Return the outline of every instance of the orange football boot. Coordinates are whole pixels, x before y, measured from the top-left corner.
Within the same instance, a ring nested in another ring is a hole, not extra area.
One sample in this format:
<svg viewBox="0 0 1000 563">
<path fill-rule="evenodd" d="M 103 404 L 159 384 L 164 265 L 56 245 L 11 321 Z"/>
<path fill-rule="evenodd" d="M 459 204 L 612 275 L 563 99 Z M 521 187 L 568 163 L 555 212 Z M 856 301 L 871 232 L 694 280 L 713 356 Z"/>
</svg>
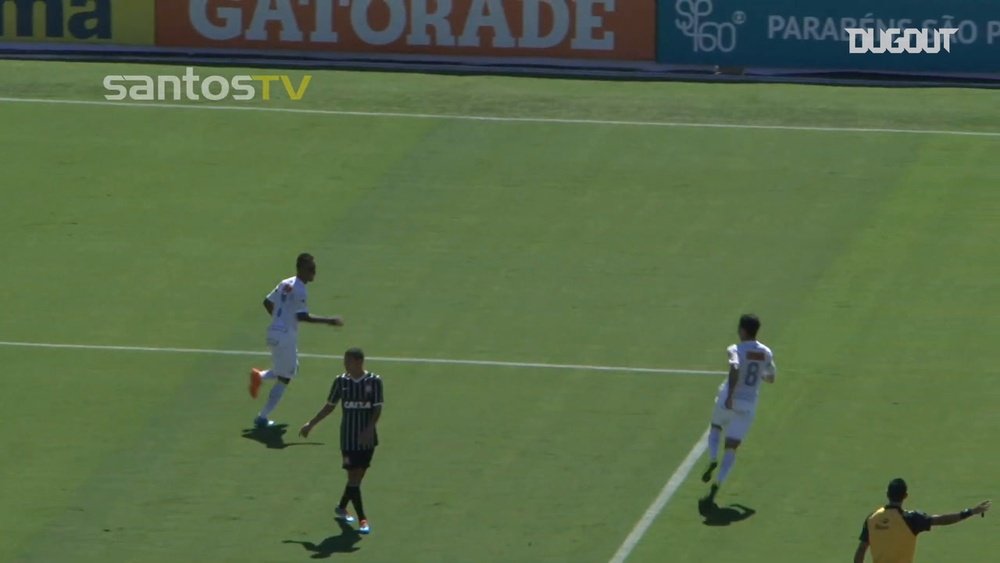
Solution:
<svg viewBox="0 0 1000 563">
<path fill-rule="evenodd" d="M 259 390 L 262 383 L 262 379 L 261 370 L 256 368 L 252 368 L 250 372 L 250 376 L 249 391 L 251 397 L 256 399 L 258 396 Z"/>
</svg>

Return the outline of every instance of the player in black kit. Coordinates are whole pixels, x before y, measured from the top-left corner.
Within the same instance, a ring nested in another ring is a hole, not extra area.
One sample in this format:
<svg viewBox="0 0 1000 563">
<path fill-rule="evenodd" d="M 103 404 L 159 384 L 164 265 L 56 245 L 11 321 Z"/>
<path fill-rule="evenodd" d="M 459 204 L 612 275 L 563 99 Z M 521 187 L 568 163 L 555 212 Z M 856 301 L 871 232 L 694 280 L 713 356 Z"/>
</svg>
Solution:
<svg viewBox="0 0 1000 563">
<path fill-rule="evenodd" d="M 330 391 L 326 405 L 308 422 L 302 427 L 299 434 L 306 438 L 312 429 L 335 409 L 338 402 L 342 403 L 343 412 L 340 436 L 343 465 L 348 474 L 348 481 L 336 512 L 337 518 L 353 523 L 354 519 L 347 511 L 347 503 L 352 501 L 359 520 L 359 533 L 370 534 L 370 528 L 363 507 L 360 485 L 372 459 L 378 440 L 376 425 L 381 415 L 383 402 L 383 384 L 380 376 L 364 369 L 364 352 L 359 348 L 351 348 L 343 355 L 346 372 L 336 378 Z"/>
</svg>

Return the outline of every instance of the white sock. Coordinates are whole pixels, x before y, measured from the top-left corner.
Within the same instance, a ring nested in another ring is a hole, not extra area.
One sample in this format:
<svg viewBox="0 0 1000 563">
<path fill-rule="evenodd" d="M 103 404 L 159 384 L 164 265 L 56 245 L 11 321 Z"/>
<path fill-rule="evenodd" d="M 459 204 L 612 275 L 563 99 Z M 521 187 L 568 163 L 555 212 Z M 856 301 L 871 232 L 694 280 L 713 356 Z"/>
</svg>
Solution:
<svg viewBox="0 0 1000 563">
<path fill-rule="evenodd" d="M 713 426 L 710 429 L 708 437 L 708 450 L 711 462 L 717 462 L 719 444 L 721 435 L 721 430 Z"/>
<path fill-rule="evenodd" d="M 271 390 L 265 407 L 259 412 L 259 417 L 267 418 L 270 414 L 277 406 L 286 388 L 286 384 L 279 381 L 280 382 L 275 383 Z"/>
<path fill-rule="evenodd" d="M 261 371 L 261 376 L 262 380 L 266 380 L 276 378 L 277 374 L 272 370 L 266 370 L 262 372 Z"/>
<path fill-rule="evenodd" d="M 722 484 L 727 478 L 728 474 L 735 462 L 735 458 L 736 454 L 735 450 L 730 449 L 726 449 L 723 457 L 718 476 L 718 484 Z"/>
</svg>

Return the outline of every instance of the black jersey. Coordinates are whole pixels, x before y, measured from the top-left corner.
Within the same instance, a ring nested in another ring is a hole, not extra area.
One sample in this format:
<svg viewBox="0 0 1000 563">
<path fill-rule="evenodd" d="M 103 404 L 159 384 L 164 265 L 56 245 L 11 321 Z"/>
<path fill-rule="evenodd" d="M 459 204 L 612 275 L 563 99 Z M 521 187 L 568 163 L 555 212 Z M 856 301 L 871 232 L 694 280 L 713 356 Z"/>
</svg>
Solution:
<svg viewBox="0 0 1000 563">
<path fill-rule="evenodd" d="M 362 378 L 356 380 L 346 373 L 339 376 L 335 379 L 330 391 L 328 402 L 335 405 L 340 402 L 342 407 L 341 440 L 341 451 L 354 451 L 372 449 L 378 445 L 378 436 L 375 432 L 373 445 L 366 447 L 361 444 L 361 434 L 372 422 L 377 407 L 381 407 L 383 403 L 383 384 L 381 378 L 376 374 L 367 371 Z"/>
</svg>

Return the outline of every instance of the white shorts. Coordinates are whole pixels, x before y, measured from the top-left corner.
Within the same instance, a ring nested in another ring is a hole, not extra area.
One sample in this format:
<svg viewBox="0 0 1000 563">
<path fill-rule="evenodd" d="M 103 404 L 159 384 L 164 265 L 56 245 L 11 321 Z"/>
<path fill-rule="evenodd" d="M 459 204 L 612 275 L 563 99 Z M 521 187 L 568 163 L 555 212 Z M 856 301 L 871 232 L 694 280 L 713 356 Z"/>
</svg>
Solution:
<svg viewBox="0 0 1000 563">
<path fill-rule="evenodd" d="M 725 398 L 720 398 L 716 400 L 712 418 L 712 424 L 721 427 L 725 430 L 725 438 L 742 441 L 748 432 L 752 424 L 755 414 L 755 409 L 745 409 L 736 404 L 732 410 L 725 408 Z"/>
<path fill-rule="evenodd" d="M 297 345 L 297 339 L 290 337 L 286 334 L 282 333 L 269 333 L 267 337 L 267 344 L 270 349 L 272 358 L 272 370 L 278 377 L 282 377 L 290 379 L 295 376 L 298 370 Z"/>
</svg>

